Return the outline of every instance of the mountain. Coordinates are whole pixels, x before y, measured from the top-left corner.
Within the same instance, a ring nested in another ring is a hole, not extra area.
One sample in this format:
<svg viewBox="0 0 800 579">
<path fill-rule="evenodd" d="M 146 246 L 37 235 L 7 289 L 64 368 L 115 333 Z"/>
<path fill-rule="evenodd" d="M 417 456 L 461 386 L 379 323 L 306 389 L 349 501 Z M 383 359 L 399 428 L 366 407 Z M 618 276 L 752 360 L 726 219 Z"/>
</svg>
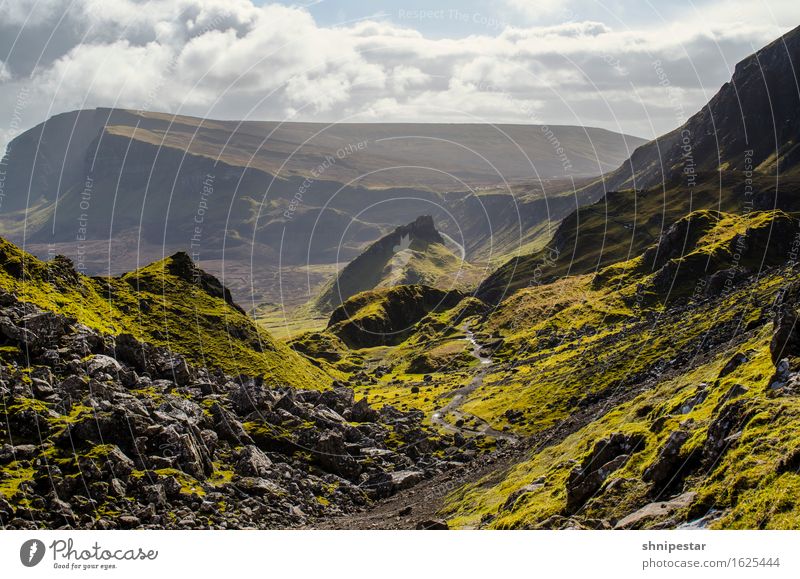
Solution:
<svg viewBox="0 0 800 579">
<path fill-rule="evenodd" d="M 419 284 L 442 288 L 462 287 L 477 275 L 475 269 L 461 257 L 454 254 L 436 228 L 432 216 L 421 216 L 411 223 L 397 228 L 368 247 L 364 252 L 342 269 L 335 279 L 326 286 L 314 305 L 318 310 L 330 312 L 355 294 L 369 290 L 394 286 Z"/>
<path fill-rule="evenodd" d="M 795 85 L 800 59 L 800 28 L 796 28 L 737 64 L 731 81 L 725 84 L 706 106 L 679 128 L 637 149 L 629 160 L 616 170 L 582 191 L 586 198 L 597 200 L 582 206 L 562 220 L 547 247 L 539 251 L 510 259 L 481 284 L 477 296 L 494 303 L 531 283 L 552 280 L 562 275 L 592 272 L 609 264 L 634 257 L 665 234 L 672 223 L 695 210 L 712 209 L 740 213 L 779 208 L 790 212 L 800 208 L 800 201 L 795 193 L 800 184 L 796 143 L 800 142 L 800 124 L 796 112 L 800 106 L 800 93 Z"/>
<path fill-rule="evenodd" d="M 482 448 L 493 465 L 445 475 L 407 494 L 408 501 L 424 495 L 449 528 L 538 529 L 671 529 L 675 528 L 796 529 L 800 526 L 800 446 L 800 271 L 797 264 L 800 223 L 793 149 L 797 136 L 790 95 L 779 87 L 772 110 L 767 88 L 774 78 L 792 79 L 798 55 L 797 29 L 738 65 L 734 77 L 701 113 L 692 117 L 684 129 L 701 133 L 713 119 L 713 132 L 695 140 L 696 172 L 687 174 L 682 160 L 657 175 L 645 159 L 655 146 L 669 153 L 668 137 L 639 149 L 629 164 L 637 176 L 637 188 L 612 190 L 566 217 L 543 249 L 506 263 L 482 283 L 475 297 L 462 296 L 440 308 L 426 306 L 422 288 L 414 286 L 358 294 L 340 307 L 324 332 L 297 340 L 311 357 L 322 356 L 327 345 L 334 343 L 341 361 L 361 362 L 356 390 L 370 401 L 426 412 L 432 424 Z M 739 138 L 753 116 L 765 124 L 770 110 L 789 115 L 771 148 L 757 153 L 750 145 L 772 141 L 762 134 Z M 378 510 L 351 522 L 402 528 L 392 512 L 381 521 Z M 705 147 L 716 140 L 725 144 L 717 160 Z M 435 492 L 443 487 L 456 489 L 440 499 Z M 384 336 L 402 330 L 387 348 Z"/>
<path fill-rule="evenodd" d="M 20 221 L 28 220 L 25 243 L 75 242 L 75 221 L 87 216 L 82 238 L 107 240 L 133 228 L 143 242 L 189 246 L 195 233 L 195 218 L 202 218 L 203 232 L 199 243 L 208 255 L 220 254 L 224 236 L 230 249 L 247 242 L 263 246 L 272 254 L 282 253 L 284 263 L 331 262 L 342 250 L 338 243 L 347 231 L 350 244 L 378 238 L 388 222 L 399 226 L 443 202 L 440 196 L 477 188 L 496 188 L 522 180 L 596 176 L 621 162 L 642 140 L 593 128 L 555 127 L 544 133 L 539 126 L 427 125 L 400 124 L 330 125 L 219 121 L 114 109 L 96 109 L 60 114 L 12 140 L 6 154 L 7 174 L 4 222 L 16 240 L 21 241 Z M 554 150 L 559 149 L 570 160 L 567 170 Z M 295 242 L 281 247 L 284 232 Z M 462 194 L 453 197 L 453 203 L 461 204 Z"/>
<path fill-rule="evenodd" d="M 7 151 L 3 201 L 0 224 L 6 237 L 43 259 L 57 252 L 70 257 L 84 274 L 118 275 L 178 251 L 185 251 L 228 285 L 238 302 L 265 317 L 290 311 L 315 297 L 339 265 L 354 259 L 371 243 L 421 215 L 431 214 L 438 228 L 463 246 L 468 261 L 487 261 L 548 236 L 559 219 L 573 210 L 583 197 L 573 194 L 573 181 L 580 184 L 619 164 L 643 140 L 592 128 L 501 125 L 332 124 L 221 121 L 115 109 L 95 109 L 59 114 L 12 140 Z"/>
<path fill-rule="evenodd" d="M 280 183 L 300 177 L 346 184 L 356 182 L 367 189 L 408 188 L 442 192 L 522 180 L 596 176 L 619 165 L 643 139 L 590 127 L 520 125 L 377 123 L 373 124 L 224 121 L 152 112 L 101 108 L 59 114 L 12 140 L 6 153 L 8 164 L 13 170 L 8 174 L 9 210 L 16 210 L 64 196 L 73 186 L 84 183 L 86 176 L 113 160 L 120 169 L 122 155 L 127 157 L 125 172 L 149 172 L 150 166 L 142 167 L 137 163 L 148 155 L 155 159 L 157 150 L 173 159 L 172 152 L 177 150 L 185 163 L 193 159 L 208 159 L 226 170 L 247 169 L 276 178 L 270 186 L 280 193 Z M 170 167 L 159 165 L 152 176 Z M 178 189 L 190 183 L 174 183 Z"/>
<path fill-rule="evenodd" d="M 636 149 L 628 162 L 604 178 L 606 190 L 655 188 L 665 182 L 683 180 L 686 187 L 699 180 L 718 181 L 719 172 L 742 174 L 752 170 L 775 177 L 795 173 L 800 160 L 800 119 L 796 113 L 800 104 L 800 60 L 800 27 L 798 27 L 736 64 L 732 77 L 705 106 L 680 127 Z"/>
</svg>

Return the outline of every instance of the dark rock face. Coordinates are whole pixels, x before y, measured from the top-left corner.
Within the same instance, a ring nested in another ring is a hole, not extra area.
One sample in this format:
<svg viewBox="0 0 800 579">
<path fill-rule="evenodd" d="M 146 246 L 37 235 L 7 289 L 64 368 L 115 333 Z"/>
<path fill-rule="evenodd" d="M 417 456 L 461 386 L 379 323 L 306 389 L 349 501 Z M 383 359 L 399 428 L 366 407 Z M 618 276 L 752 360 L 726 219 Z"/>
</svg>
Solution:
<svg viewBox="0 0 800 579">
<path fill-rule="evenodd" d="M 661 449 L 657 458 L 651 465 L 646 468 L 643 474 L 643 480 L 653 483 L 655 488 L 659 492 L 665 487 L 682 479 L 680 472 L 682 467 L 686 466 L 686 458 L 681 456 L 681 451 L 685 443 L 690 438 L 690 433 L 683 430 L 676 430 L 671 433 L 664 445 Z"/>
<path fill-rule="evenodd" d="M 315 454 L 320 465 L 327 470 L 350 480 L 357 479 L 361 471 L 361 466 L 349 453 L 342 433 L 338 431 L 331 431 L 325 433 L 316 441 Z"/>
<path fill-rule="evenodd" d="M 344 386 L 339 386 L 335 385 L 333 389 L 323 392 L 318 399 L 318 403 L 328 407 L 341 414 L 354 405 L 354 393 L 352 389 Z"/>
<path fill-rule="evenodd" d="M 702 449 L 701 461 L 705 468 L 713 468 L 721 457 L 731 448 L 737 444 L 737 435 L 744 427 L 752 416 L 753 412 L 748 408 L 746 400 L 741 399 L 725 403 L 715 412 L 716 419 L 709 425 L 706 441 Z"/>
<path fill-rule="evenodd" d="M 681 127 L 635 150 L 630 161 L 608 176 L 604 185 L 606 189 L 619 190 L 633 187 L 632 176 L 636 175 L 636 187 L 650 188 L 680 177 L 690 159 L 693 172 L 707 173 L 709 180 L 718 179 L 717 170 L 722 164 L 728 170 L 742 171 L 748 162 L 755 168 L 766 161 L 771 166 L 764 171 L 774 173 L 776 164 L 782 173 L 798 164 L 800 153 L 795 145 L 800 134 L 800 120 L 795 113 L 800 107 L 800 97 L 793 82 L 786 82 L 786 78 L 796 78 L 800 72 L 800 26 L 738 63 L 731 78 L 707 104 Z"/>
<path fill-rule="evenodd" d="M 357 422 L 376 422 L 380 419 L 380 413 L 370 406 L 365 398 L 361 398 L 358 402 L 354 404 L 349 414 L 350 419 Z"/>
<path fill-rule="evenodd" d="M 770 219 L 747 228 L 743 234 L 734 235 L 726 246 L 721 245 L 711 249 L 707 246 L 696 252 L 701 238 L 719 224 L 722 214 L 716 211 L 701 210 L 675 221 L 657 243 L 643 253 L 642 265 L 646 271 L 656 270 L 651 288 L 663 296 L 675 291 L 697 291 L 697 284 L 702 282 L 702 295 L 709 297 L 723 295 L 765 266 L 781 266 L 784 262 L 798 231 L 798 221 L 784 212 L 776 212 Z"/>
<path fill-rule="evenodd" d="M 800 356 L 800 318 L 792 305 L 783 304 L 776 313 L 773 323 L 773 335 L 770 344 L 770 351 L 773 363 L 777 365 L 780 360 L 784 358 L 791 358 Z"/>
<path fill-rule="evenodd" d="M 748 361 L 748 355 L 742 352 L 737 352 L 725 365 L 720 372 L 718 377 L 722 378 L 727 376 L 736 370 L 741 365 Z"/>
<path fill-rule="evenodd" d="M 0 504 L 0 525 L 10 528 L 58 527 L 115 529 L 144 528 L 276 528 L 300 525 L 312 518 L 344 513 L 361 508 L 371 499 L 390 495 L 448 468 L 449 462 L 435 457 L 453 441 L 433 434 L 422 423 L 423 413 L 371 408 L 364 400 L 354 401 L 353 390 L 341 384 L 328 391 L 273 389 L 260 378 L 228 376 L 217 370 L 190 366 L 182 357 L 129 336 L 103 336 L 63 316 L 47 313 L 0 291 L 0 346 L 10 346 L 0 353 L 0 395 L 5 413 L 0 419 L 0 483 L 13 490 Z"/>
<path fill-rule="evenodd" d="M 672 224 L 661 236 L 657 244 L 649 248 L 644 252 L 642 260 L 645 265 L 655 270 L 664 266 L 669 260 L 677 258 L 683 255 L 687 249 L 693 247 L 697 242 L 714 224 L 719 214 L 715 212 L 703 212 L 693 214 Z"/>
<path fill-rule="evenodd" d="M 571 471 L 566 483 L 567 501 L 565 512 L 569 514 L 576 512 L 598 491 L 609 475 L 625 464 L 633 453 L 643 450 L 645 439 L 642 435 L 632 434 L 615 433 L 608 438 L 597 442 L 592 450 L 582 463 Z"/>
</svg>

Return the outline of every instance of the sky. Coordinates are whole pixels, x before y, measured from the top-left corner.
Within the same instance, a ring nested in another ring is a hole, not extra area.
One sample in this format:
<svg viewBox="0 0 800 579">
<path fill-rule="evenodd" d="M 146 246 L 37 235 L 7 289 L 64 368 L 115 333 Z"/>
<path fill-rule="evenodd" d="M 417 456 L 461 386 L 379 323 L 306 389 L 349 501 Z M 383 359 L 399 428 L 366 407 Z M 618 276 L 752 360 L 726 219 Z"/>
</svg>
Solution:
<svg viewBox="0 0 800 579">
<path fill-rule="evenodd" d="M 545 0 L 445 1 L 333 0 L 290 2 L 235 0 L 0 0 L 0 147 L 25 130 L 58 113 L 81 108 L 113 106 L 211 118 L 337 122 L 460 122 L 592 125 L 651 139 L 676 127 L 708 101 L 732 73 L 735 63 L 800 23 L 800 3 L 795 0 L 713 0 L 676 2 Z"/>
</svg>

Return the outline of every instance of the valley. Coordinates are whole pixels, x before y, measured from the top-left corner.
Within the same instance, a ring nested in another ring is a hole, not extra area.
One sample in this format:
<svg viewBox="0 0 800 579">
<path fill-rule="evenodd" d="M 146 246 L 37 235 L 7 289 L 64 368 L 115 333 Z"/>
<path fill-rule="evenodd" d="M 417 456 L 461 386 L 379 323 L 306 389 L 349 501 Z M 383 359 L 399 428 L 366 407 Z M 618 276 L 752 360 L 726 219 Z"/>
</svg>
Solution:
<svg viewBox="0 0 800 579">
<path fill-rule="evenodd" d="M 728 84 L 681 126 L 651 143 L 593 128 L 553 127 L 574 165 L 570 176 L 537 126 L 379 125 L 235 122 L 106 109 L 63 114 L 12 141 L 18 195 L 3 209 L 0 248 L 0 523 L 7 528 L 486 529 L 800 529 L 800 158 L 798 152 L 800 92 L 786 89 L 785 79 L 799 76 L 800 27 L 738 63 Z M 91 210 L 83 208 L 86 170 L 92 174 Z M 535 159 L 535 176 L 517 155 Z M 74 240 L 76 219 L 87 238 Z"/>
</svg>

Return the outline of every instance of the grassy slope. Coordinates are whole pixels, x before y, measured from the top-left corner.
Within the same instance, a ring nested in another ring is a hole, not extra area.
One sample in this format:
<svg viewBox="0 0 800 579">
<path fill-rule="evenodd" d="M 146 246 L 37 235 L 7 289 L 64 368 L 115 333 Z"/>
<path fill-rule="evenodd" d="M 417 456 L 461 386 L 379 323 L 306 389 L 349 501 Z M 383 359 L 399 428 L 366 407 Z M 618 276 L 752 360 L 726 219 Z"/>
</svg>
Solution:
<svg viewBox="0 0 800 579">
<path fill-rule="evenodd" d="M 638 432 L 646 437 L 646 447 L 609 478 L 599 492 L 583 509 L 580 516 L 615 521 L 655 499 L 650 485 L 642 480 L 643 471 L 656 457 L 670 433 L 682 425 L 692 435 L 683 450 L 687 458 L 704 445 L 710 425 L 720 416 L 719 402 L 735 383 L 748 389 L 742 397 L 750 419 L 716 464 L 688 471 L 684 489 L 698 493 L 684 516 L 703 516 L 711 505 L 725 513 L 715 526 L 751 528 L 797 528 L 800 524 L 796 499 L 800 478 L 795 472 L 778 473 L 777 465 L 795 450 L 800 429 L 800 403 L 793 397 L 771 398 L 764 390 L 774 370 L 768 353 L 772 328 L 770 306 L 778 289 L 799 276 L 794 270 L 774 268 L 735 286 L 729 293 L 693 294 L 708 273 L 732 266 L 731 240 L 750 226 L 753 237 L 788 218 L 785 214 L 769 212 L 746 217 L 719 213 L 709 229 L 675 262 L 694 263 L 698 255 L 710 266 L 706 272 L 692 267 L 677 268 L 670 296 L 684 296 L 667 309 L 662 305 L 667 293 L 653 284 L 658 275 L 642 267 L 642 257 L 610 267 L 599 274 L 565 278 L 543 287 L 522 290 L 499 307 L 487 321 L 484 331 L 500 332 L 506 340 L 496 356 L 507 363 L 499 364 L 463 408 L 499 428 L 509 428 L 523 434 L 545 435 L 544 442 L 521 464 L 453 493 L 444 512 L 456 526 L 531 527 L 564 512 L 566 476 L 597 442 L 615 432 Z M 553 445 L 547 446 L 546 432 L 588 407 L 594 419 Z M 748 352 L 748 361 L 726 377 L 718 379 L 722 366 L 737 352 Z M 685 415 L 676 410 L 706 383 L 708 397 Z M 770 256 L 766 265 L 777 265 L 781 257 L 761 247 L 756 252 Z M 505 414 L 508 409 L 522 411 L 522 420 L 509 422 Z M 691 307 L 682 306 L 688 294 L 696 297 Z M 514 492 L 521 496 L 506 504 Z"/>
<path fill-rule="evenodd" d="M 727 528 L 799 528 L 800 522 L 796 501 L 800 478 L 796 473 L 777 474 L 777 464 L 795 449 L 800 432 L 800 402 L 795 398 L 768 398 L 764 391 L 766 381 L 773 372 L 768 350 L 769 332 L 759 332 L 747 341 L 703 363 L 694 370 L 673 378 L 619 406 L 556 445 L 533 453 L 530 458 L 492 480 L 486 480 L 461 490 L 451 497 L 447 512 L 457 526 L 476 526 L 482 523 L 494 527 L 509 528 L 534 526 L 561 512 L 565 505 L 564 483 L 576 460 L 580 462 L 594 443 L 616 432 L 637 432 L 646 436 L 646 447 L 614 474 L 584 510 L 585 516 L 617 520 L 650 501 L 650 486 L 641 479 L 644 470 L 655 458 L 671 432 L 688 421 L 692 428 L 692 437 L 684 451 L 687 457 L 692 449 L 703 445 L 714 416 L 713 411 L 733 384 L 744 384 L 749 390 L 743 397 L 754 416 L 742 431 L 737 444 L 709 471 L 690 474 L 685 488 L 699 493 L 688 515 L 702 516 L 709 506 L 729 511 L 715 526 Z M 716 380 L 720 369 L 734 352 L 755 349 L 753 360 L 722 380 Z M 700 383 L 712 384 L 708 398 L 686 415 L 673 415 L 674 409 L 695 394 Z M 524 493 L 513 505 L 504 506 L 510 495 L 540 478 L 544 476 L 544 485 Z M 660 432 L 652 432 L 654 417 L 668 417 Z M 608 490 L 613 479 L 621 479 L 623 484 Z"/>
<path fill-rule="evenodd" d="M 185 356 L 194 363 L 220 368 L 231 374 L 264 375 L 273 382 L 307 388 L 322 387 L 330 383 L 330 377 L 255 325 L 248 317 L 222 299 L 211 295 L 195 284 L 169 273 L 170 257 L 120 277 L 92 278 L 75 273 L 67 263 L 57 260 L 44 263 L 0 238 L 0 287 L 39 307 L 69 316 L 94 329 L 110 334 L 131 333 L 138 339 L 169 348 Z"/>
<path fill-rule="evenodd" d="M 610 192 L 596 203 L 582 207 L 563 220 L 551 241 L 541 250 L 509 260 L 483 282 L 476 294 L 483 300 L 497 302 L 523 288 L 533 279 L 543 282 L 551 281 L 566 275 L 576 275 L 597 271 L 608 265 L 633 258 L 658 240 L 659 236 L 675 221 L 692 212 L 705 209 L 734 213 L 745 213 L 753 208 L 746 205 L 743 176 L 732 173 L 721 173 L 717 175 L 706 175 L 690 190 L 683 181 L 647 190 Z M 782 175 L 779 192 L 772 201 L 764 201 L 765 209 L 798 210 L 798 200 L 794 193 L 800 185 L 800 180 L 796 173 Z M 776 185 L 774 177 L 756 175 L 753 179 L 755 190 L 764 192 L 767 197 L 772 196 Z"/>
<path fill-rule="evenodd" d="M 477 322 L 477 315 L 486 308 L 476 299 L 467 297 L 454 304 L 448 300 L 438 303 L 444 293 L 433 290 L 440 298 L 420 306 L 420 294 L 426 289 L 419 286 L 400 286 L 361 293 L 346 302 L 347 315 L 321 332 L 309 332 L 291 340 L 292 347 L 318 360 L 327 362 L 332 369 L 351 375 L 350 383 L 358 395 L 364 397 L 375 406 L 390 404 L 403 410 L 417 409 L 429 414 L 444 403 L 440 397 L 470 382 L 475 370 L 476 363 L 464 331 L 464 324 Z M 402 330 L 393 344 L 359 347 L 352 340 L 350 349 L 338 335 L 353 332 L 354 327 Z M 408 316 L 398 322 L 397 310 L 409 312 Z M 416 308 L 415 316 L 409 313 Z M 376 374 L 378 368 L 385 370 Z"/>
</svg>

